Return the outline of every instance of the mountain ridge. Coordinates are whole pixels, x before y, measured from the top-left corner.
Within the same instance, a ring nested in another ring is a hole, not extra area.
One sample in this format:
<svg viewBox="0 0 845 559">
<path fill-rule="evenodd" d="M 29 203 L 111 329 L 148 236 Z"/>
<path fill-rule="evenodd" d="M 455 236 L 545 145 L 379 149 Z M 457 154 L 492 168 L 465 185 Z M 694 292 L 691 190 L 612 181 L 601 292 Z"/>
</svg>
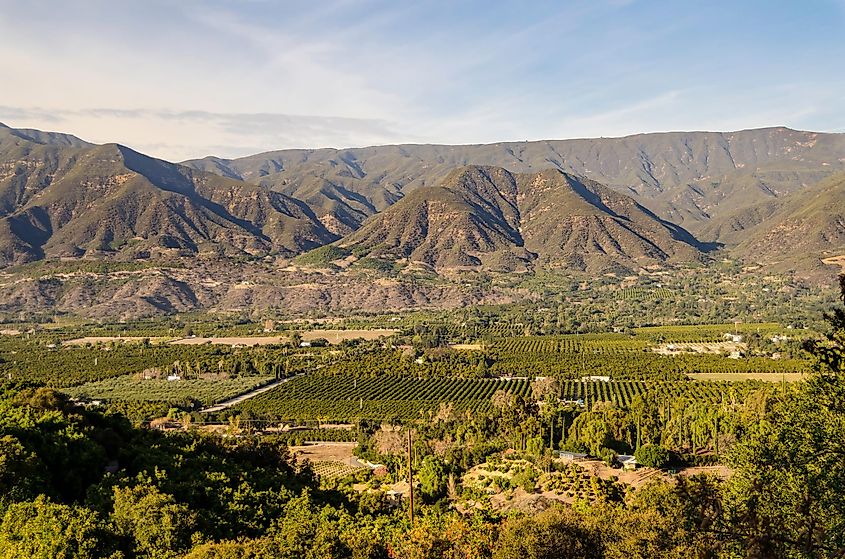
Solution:
<svg viewBox="0 0 845 559">
<path fill-rule="evenodd" d="M 439 184 L 453 168 L 471 164 L 499 166 L 514 172 L 534 172 L 550 167 L 591 179 L 634 197 L 661 217 L 685 227 L 694 233 L 715 229 L 722 204 L 745 208 L 818 182 L 833 173 L 845 169 L 845 134 L 798 131 L 781 126 L 732 132 L 673 132 L 642 134 L 611 138 L 506 142 L 454 146 L 435 144 L 410 144 L 340 149 L 280 150 L 227 160 L 213 158 L 217 170 L 307 201 L 317 215 L 344 224 L 344 234 L 357 228 L 363 220 L 393 203 L 413 189 Z M 186 165 L 214 172 L 208 160 L 188 160 Z M 726 239 L 712 238 L 706 240 L 721 243 Z M 362 196 L 370 207 L 360 204 Z"/>
<path fill-rule="evenodd" d="M 513 174 L 502 168 L 486 166 L 466 166 L 453 171 L 441 186 L 420 188 L 365 222 L 359 230 L 337 242 L 338 246 L 358 254 L 399 262 L 422 263 L 437 269 L 478 267 L 503 271 L 525 271 L 533 264 L 590 272 L 624 269 L 629 271 L 651 263 L 700 259 L 706 247 L 683 229 L 665 222 L 630 198 L 593 181 L 555 170 L 548 170 L 532 174 Z"/>
<path fill-rule="evenodd" d="M 84 255 L 122 254 L 126 258 L 148 257 L 152 254 L 170 251 L 201 252 L 204 244 L 211 243 L 210 249 L 233 255 L 240 253 L 271 253 L 294 254 L 337 239 L 316 220 L 307 206 L 283 194 L 146 156 L 119 144 L 80 145 L 55 136 L 41 136 L 48 141 L 40 143 L 12 134 L 0 135 L 0 153 L 8 155 L 0 167 L 0 262 L 12 264 L 48 257 L 80 257 Z"/>
<path fill-rule="evenodd" d="M 548 251 L 540 241 L 556 230 L 559 248 L 581 235 L 581 242 L 618 256 L 615 263 L 631 269 L 634 262 L 612 240 L 624 236 L 627 248 L 662 261 L 675 241 L 694 248 L 697 254 L 723 246 L 731 255 L 757 259 L 747 240 L 787 204 L 845 169 L 845 134 L 818 133 L 780 127 L 724 132 L 658 132 L 617 137 L 467 145 L 407 144 L 343 149 L 280 150 L 234 159 L 211 157 L 177 164 L 149 157 L 117 144 L 95 145 L 68 134 L 0 126 L 0 263 L 17 263 L 40 258 L 113 256 L 121 259 L 182 251 L 186 254 L 290 256 L 336 241 L 358 242 L 378 216 L 405 200 L 401 224 L 408 226 L 447 208 L 460 220 L 462 236 L 473 230 L 463 254 L 452 249 L 459 237 L 438 239 L 421 261 L 436 267 L 478 267 L 478 256 L 470 254 L 483 247 L 511 247 L 507 251 L 481 250 L 479 254 L 497 253 L 493 269 L 520 269 L 533 263 L 554 265 L 553 259 L 535 256 Z M 449 201 L 441 188 L 453 180 L 455 169 L 469 166 L 497 168 L 517 176 L 552 171 L 579 178 L 569 182 L 569 192 L 579 189 L 581 202 L 596 195 L 590 184 L 624 196 L 638 223 L 664 239 L 654 247 L 613 211 L 565 218 L 566 224 L 548 222 L 523 231 L 525 216 L 550 204 L 564 206 L 576 199 L 550 191 L 548 201 L 541 198 L 537 185 L 519 187 L 522 202 L 499 183 L 471 195 L 456 191 L 453 184 Z M 568 260 L 576 269 L 594 269 L 595 258 Z M 816 238 L 808 253 L 822 252 L 824 240 L 836 234 Z M 91 153 L 100 153 L 101 163 L 91 166 Z M 422 230 L 393 233 L 420 236 Z M 614 268 L 613 256 L 601 268 Z"/>
</svg>

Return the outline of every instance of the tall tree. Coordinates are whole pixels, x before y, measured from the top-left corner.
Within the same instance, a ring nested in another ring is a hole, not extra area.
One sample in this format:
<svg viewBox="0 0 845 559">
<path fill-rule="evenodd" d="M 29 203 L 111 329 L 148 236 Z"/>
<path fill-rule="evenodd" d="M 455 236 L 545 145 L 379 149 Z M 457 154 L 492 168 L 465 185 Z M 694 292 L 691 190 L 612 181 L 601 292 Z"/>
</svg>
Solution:
<svg viewBox="0 0 845 559">
<path fill-rule="evenodd" d="M 826 316 L 832 329 L 823 339 L 807 344 L 807 349 L 816 357 L 816 370 L 808 380 L 772 403 L 772 408 L 764 419 L 753 424 L 750 431 L 733 449 L 731 458 L 735 471 L 728 483 L 725 502 L 728 521 L 727 532 L 748 557 L 802 557 L 821 558 L 845 556 L 845 428 L 845 311 L 841 308 Z M 842 298 L 845 303 L 845 275 L 841 280 Z"/>
</svg>

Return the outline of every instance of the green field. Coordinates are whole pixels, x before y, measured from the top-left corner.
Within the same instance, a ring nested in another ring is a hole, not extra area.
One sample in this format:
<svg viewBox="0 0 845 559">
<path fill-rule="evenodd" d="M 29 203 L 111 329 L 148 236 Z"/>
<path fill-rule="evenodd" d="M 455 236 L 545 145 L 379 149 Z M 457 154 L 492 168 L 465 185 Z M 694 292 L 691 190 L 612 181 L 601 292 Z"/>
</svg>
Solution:
<svg viewBox="0 0 845 559">
<path fill-rule="evenodd" d="M 275 380 L 274 376 L 249 376 L 220 380 L 207 380 L 193 379 L 174 381 L 159 379 L 140 380 L 134 375 L 127 375 L 68 388 L 64 391 L 73 397 L 89 399 L 133 401 L 176 402 L 192 399 L 198 400 L 204 405 L 210 405 L 228 399 Z"/>
<path fill-rule="evenodd" d="M 455 414 L 489 412 L 493 395 L 498 389 L 525 396 L 530 395 L 530 380 L 413 379 L 392 377 L 371 378 L 306 376 L 289 382 L 236 406 L 232 409 L 262 419 L 295 420 L 354 421 L 361 418 L 382 421 L 426 418 L 437 412 L 442 404 L 451 404 Z M 590 409 L 598 402 L 609 402 L 626 409 L 637 395 L 650 394 L 654 399 L 718 404 L 722 402 L 741 400 L 754 390 L 771 388 L 771 383 L 753 380 L 731 381 L 655 381 L 629 380 L 615 381 L 565 380 L 560 383 L 561 399 L 580 409 Z"/>
<path fill-rule="evenodd" d="M 484 412 L 490 408 L 492 395 L 499 390 L 525 395 L 530 392 L 530 383 L 526 380 L 507 381 L 487 379 L 423 379 L 392 377 L 370 378 L 305 376 L 289 382 L 236 406 L 234 410 L 249 413 L 254 416 L 269 418 L 303 420 L 321 419 L 343 421 L 353 421 L 359 418 L 380 420 L 421 418 L 437 412 L 441 404 L 451 403 L 455 413 Z"/>
</svg>

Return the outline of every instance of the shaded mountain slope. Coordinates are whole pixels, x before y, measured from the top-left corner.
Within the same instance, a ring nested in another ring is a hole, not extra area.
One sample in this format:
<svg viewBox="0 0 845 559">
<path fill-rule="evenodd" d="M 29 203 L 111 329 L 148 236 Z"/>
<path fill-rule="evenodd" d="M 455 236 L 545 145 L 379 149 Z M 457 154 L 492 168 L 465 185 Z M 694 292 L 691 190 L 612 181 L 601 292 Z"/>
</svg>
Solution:
<svg viewBox="0 0 845 559">
<path fill-rule="evenodd" d="M 469 166 L 452 172 L 441 186 L 420 188 L 369 220 L 356 232 L 340 241 L 339 245 L 361 255 L 397 261 L 420 262 L 439 269 L 471 267 L 512 271 L 526 269 L 532 264 L 586 271 L 604 271 L 621 268 L 630 269 L 659 262 L 695 260 L 701 258 L 702 246 L 685 230 L 662 220 L 630 198 L 594 182 L 555 170 L 532 174 L 513 174 L 501 168 Z"/>
<path fill-rule="evenodd" d="M 518 175 L 518 184 L 520 189 L 521 227 L 527 249 L 538 255 L 539 264 L 549 267 L 595 271 L 604 271 L 617 268 L 635 269 L 649 264 L 699 260 L 705 247 L 684 229 L 662 220 L 631 198 L 593 181 L 557 171 L 545 171 L 534 175 Z"/>
<path fill-rule="evenodd" d="M 773 269 L 802 269 L 808 258 L 818 261 L 845 256 L 845 172 L 833 176 L 812 188 L 786 198 L 775 208 L 766 208 L 772 210 L 770 215 L 755 226 L 747 230 L 745 238 L 739 238 L 734 252 L 749 260 L 777 266 Z"/>
<path fill-rule="evenodd" d="M 420 262 L 439 268 L 483 267 L 507 270 L 525 268 L 534 257 L 523 247 L 524 243 L 519 232 L 519 211 L 517 207 L 517 190 L 515 177 L 503 169 L 493 168 L 468 167 L 453 172 L 440 187 L 427 187 L 416 190 L 394 205 L 370 219 L 360 230 L 341 241 L 342 246 L 380 258 Z"/>
<path fill-rule="evenodd" d="M 319 223 L 306 205 L 280 193 L 148 157 L 116 144 L 94 146 L 60 136 L 13 135 L 0 128 L 3 159 L 0 175 L 0 262 L 7 264 L 24 262 L 45 257 L 74 257 L 109 254 L 130 257 L 144 257 L 163 251 L 179 250 L 194 253 L 205 250 L 226 254 L 292 254 L 324 244 L 337 238 Z"/>
</svg>

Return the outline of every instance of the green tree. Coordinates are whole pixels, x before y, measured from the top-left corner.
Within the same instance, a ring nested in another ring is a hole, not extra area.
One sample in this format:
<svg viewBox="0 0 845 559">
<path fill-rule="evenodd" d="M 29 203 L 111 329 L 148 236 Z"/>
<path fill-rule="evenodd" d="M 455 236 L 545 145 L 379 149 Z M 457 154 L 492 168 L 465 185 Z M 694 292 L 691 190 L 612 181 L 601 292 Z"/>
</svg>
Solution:
<svg viewBox="0 0 845 559">
<path fill-rule="evenodd" d="M 448 475 L 441 460 L 439 458 L 430 455 L 425 457 L 418 472 L 418 477 L 420 484 L 420 491 L 423 497 L 430 501 L 435 500 L 443 496 L 446 492 Z"/>
<path fill-rule="evenodd" d="M 771 410 L 763 420 L 753 423 L 748 432 L 732 449 L 730 460 L 735 470 L 728 483 L 725 502 L 728 531 L 740 549 L 752 557 L 842 557 L 845 553 L 845 471 L 842 464 L 845 453 L 845 310 L 838 309 L 827 317 L 832 329 L 825 339 L 807 344 L 816 359 L 816 372 L 793 392 L 788 392 L 772 402 Z M 845 277 L 841 279 L 842 297 L 845 302 Z"/>
<path fill-rule="evenodd" d="M 100 525 L 96 513 L 83 507 L 63 505 L 51 502 L 43 495 L 34 500 L 14 503 L 9 506 L 0 524 L 0 559 L 93 559 L 108 558 L 117 559 L 121 556 L 113 551 L 105 532 Z"/>
<path fill-rule="evenodd" d="M 138 557 L 150 559 L 171 559 L 190 547 L 190 537 L 194 516 L 185 505 L 176 503 L 172 496 L 163 493 L 152 484 L 144 483 L 131 487 L 114 487 L 112 519 L 117 533 L 130 541 L 133 553 Z"/>
<path fill-rule="evenodd" d="M 646 444 L 641 446 L 636 450 L 634 455 L 638 463 L 648 467 L 657 468 L 664 468 L 670 463 L 670 454 L 667 449 L 659 445 L 651 444 Z"/>
<path fill-rule="evenodd" d="M 540 513 L 534 516 L 508 522 L 500 538 L 493 559 L 564 559 L 568 558 L 589 559 L 602 557 L 599 535 L 588 528 L 580 517 L 573 510 L 556 507 Z"/>
<path fill-rule="evenodd" d="M 8 501 L 25 499 L 36 494 L 43 481 L 39 471 L 39 462 L 33 453 L 27 451 L 18 439 L 10 435 L 0 437 L 0 508 Z"/>
</svg>

